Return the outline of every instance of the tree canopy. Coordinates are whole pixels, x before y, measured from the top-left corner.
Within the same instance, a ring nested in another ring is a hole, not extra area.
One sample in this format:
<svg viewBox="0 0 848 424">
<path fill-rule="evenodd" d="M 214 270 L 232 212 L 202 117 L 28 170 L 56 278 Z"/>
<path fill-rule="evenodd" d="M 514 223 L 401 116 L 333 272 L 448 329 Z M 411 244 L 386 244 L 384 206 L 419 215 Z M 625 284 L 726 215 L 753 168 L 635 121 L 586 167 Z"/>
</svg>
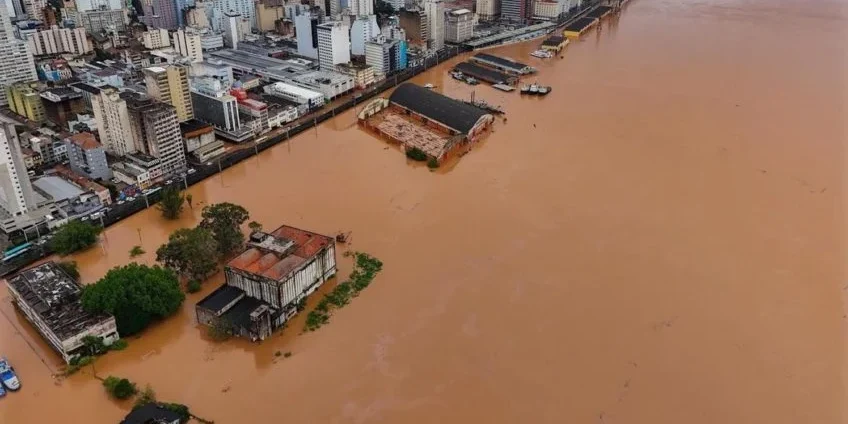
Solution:
<svg viewBox="0 0 848 424">
<path fill-rule="evenodd" d="M 63 261 L 56 263 L 63 271 L 74 279 L 78 281 L 80 277 L 80 274 L 78 269 L 78 265 L 76 261 Z"/>
<path fill-rule="evenodd" d="M 173 220 L 178 218 L 182 211 L 185 198 L 178 188 L 172 186 L 165 188 L 162 192 L 162 196 L 157 208 L 162 212 L 163 217 L 167 219 Z"/>
<path fill-rule="evenodd" d="M 156 260 L 175 272 L 191 280 L 203 280 L 213 273 L 217 267 L 218 245 L 210 230 L 198 227 L 193 229 L 189 228 L 179 229 L 170 235 L 168 242 L 159 247 L 156 252 Z"/>
<path fill-rule="evenodd" d="M 62 226 L 55 232 L 51 242 L 51 246 L 53 250 L 62 255 L 67 255 L 76 251 L 85 249 L 93 245 L 97 242 L 97 237 L 101 229 L 86 222 L 74 220 Z"/>
<path fill-rule="evenodd" d="M 244 235 L 242 234 L 240 226 L 249 219 L 249 214 L 247 210 L 241 206 L 232 203 L 224 202 L 205 206 L 202 211 L 202 220 L 198 226 L 207 229 L 211 231 L 218 245 L 218 251 L 221 256 L 228 256 L 240 249 L 244 242 Z"/>
<path fill-rule="evenodd" d="M 84 287 L 82 302 L 84 309 L 93 313 L 108 313 L 115 316 L 119 334 L 127 336 L 141 331 L 154 320 L 166 317 L 177 311 L 184 299 L 177 277 L 172 271 L 158 266 L 152 267 L 131 263 L 125 266 L 113 268 L 98 282 Z"/>
</svg>

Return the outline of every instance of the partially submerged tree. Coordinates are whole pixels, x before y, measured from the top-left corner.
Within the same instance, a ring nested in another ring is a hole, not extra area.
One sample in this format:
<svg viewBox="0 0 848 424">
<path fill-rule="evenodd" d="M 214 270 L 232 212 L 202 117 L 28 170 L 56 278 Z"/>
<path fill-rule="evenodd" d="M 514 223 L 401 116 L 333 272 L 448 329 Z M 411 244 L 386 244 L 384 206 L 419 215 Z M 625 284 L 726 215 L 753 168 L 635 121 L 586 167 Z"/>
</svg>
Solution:
<svg viewBox="0 0 848 424">
<path fill-rule="evenodd" d="M 198 227 L 193 229 L 187 228 L 179 229 L 170 235 L 168 242 L 158 248 L 156 260 L 180 275 L 191 280 L 202 280 L 214 273 L 217 265 L 218 245 L 210 230 Z"/>
<path fill-rule="evenodd" d="M 80 277 L 80 272 L 79 274 L 78 266 L 76 261 L 61 261 L 56 264 L 63 270 L 63 271 L 74 279 L 78 281 Z"/>
<path fill-rule="evenodd" d="M 176 275 L 170 270 L 157 266 L 153 267 L 131 263 L 125 266 L 113 268 L 98 282 L 84 287 L 82 295 L 82 305 L 86 311 L 94 313 L 107 313 L 115 316 L 119 334 L 127 336 L 141 331 L 154 320 L 166 317 L 177 311 L 185 297 L 181 289 Z"/>
<path fill-rule="evenodd" d="M 51 246 L 53 250 L 62 255 L 67 255 L 74 252 L 85 249 L 93 245 L 97 242 L 97 237 L 101 229 L 86 222 L 75 220 L 69 222 L 61 227 L 55 232 L 51 242 Z"/>
<path fill-rule="evenodd" d="M 255 221 L 251 221 L 248 225 L 249 230 L 250 228 L 251 233 L 257 232 L 261 232 L 263 227 L 259 222 Z"/>
<path fill-rule="evenodd" d="M 130 250 L 129 254 L 131 258 L 134 258 L 138 256 L 142 255 L 146 253 L 141 246 L 136 245 Z"/>
<path fill-rule="evenodd" d="M 121 400 L 130 398 L 137 393 L 136 385 L 125 378 L 120 378 L 112 376 L 108 376 L 103 382 L 103 385 L 109 394 L 114 397 Z"/>
<path fill-rule="evenodd" d="M 202 220 L 199 226 L 210 230 L 218 244 L 218 251 L 220 255 L 224 257 L 230 255 L 240 249 L 244 242 L 244 236 L 241 231 L 241 225 L 250 218 L 247 210 L 241 206 L 232 203 L 224 202 L 205 206 L 202 211 Z"/>
<path fill-rule="evenodd" d="M 178 218 L 183 208 L 184 198 L 183 194 L 174 186 L 166 187 L 162 192 L 162 196 L 158 205 L 159 210 L 162 212 L 163 216 L 167 219 L 173 220 Z"/>
<path fill-rule="evenodd" d="M 101 336 L 86 335 L 82 339 L 83 346 L 87 356 L 94 356 L 99 355 L 106 352 L 107 348 Z"/>
</svg>

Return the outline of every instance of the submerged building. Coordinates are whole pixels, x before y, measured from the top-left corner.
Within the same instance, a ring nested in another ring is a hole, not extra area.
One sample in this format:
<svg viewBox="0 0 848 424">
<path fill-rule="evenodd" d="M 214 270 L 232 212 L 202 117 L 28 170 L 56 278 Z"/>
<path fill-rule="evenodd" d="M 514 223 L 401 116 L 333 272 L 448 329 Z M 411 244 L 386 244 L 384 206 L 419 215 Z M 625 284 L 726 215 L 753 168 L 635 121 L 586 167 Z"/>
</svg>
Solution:
<svg viewBox="0 0 848 424">
<path fill-rule="evenodd" d="M 256 232 L 251 235 L 246 250 L 228 263 L 225 268 L 225 284 L 197 303 L 196 308 L 197 321 L 201 324 L 211 326 L 221 325 L 235 335 L 248 338 L 254 341 L 263 340 L 297 313 L 297 304 L 311 294 L 336 272 L 335 242 L 333 238 L 308 231 L 284 225 L 270 233 Z"/>
<path fill-rule="evenodd" d="M 114 317 L 104 314 L 90 314 L 83 309 L 80 298 L 83 288 L 66 273 L 55 262 L 48 262 L 20 273 L 7 280 L 8 289 L 16 306 L 36 328 L 46 340 L 63 358 L 67 362 L 80 355 L 84 347 L 82 339 L 86 336 L 101 337 L 107 346 L 119 339 Z"/>
</svg>

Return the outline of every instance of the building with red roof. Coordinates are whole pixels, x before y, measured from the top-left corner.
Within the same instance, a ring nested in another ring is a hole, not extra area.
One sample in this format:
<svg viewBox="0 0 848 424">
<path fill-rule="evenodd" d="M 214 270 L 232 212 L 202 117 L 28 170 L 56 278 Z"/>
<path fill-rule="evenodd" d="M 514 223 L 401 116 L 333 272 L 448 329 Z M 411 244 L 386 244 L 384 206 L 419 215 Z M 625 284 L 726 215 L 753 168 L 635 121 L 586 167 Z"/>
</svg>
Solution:
<svg viewBox="0 0 848 424">
<path fill-rule="evenodd" d="M 256 340 L 263 340 L 297 313 L 297 304 L 336 273 L 335 242 L 331 237 L 284 225 L 269 233 L 255 232 L 251 235 L 245 251 L 226 264 L 225 271 L 226 283 L 196 304 L 196 311 L 198 322 L 205 325 L 223 324 L 236 335 Z"/>
</svg>

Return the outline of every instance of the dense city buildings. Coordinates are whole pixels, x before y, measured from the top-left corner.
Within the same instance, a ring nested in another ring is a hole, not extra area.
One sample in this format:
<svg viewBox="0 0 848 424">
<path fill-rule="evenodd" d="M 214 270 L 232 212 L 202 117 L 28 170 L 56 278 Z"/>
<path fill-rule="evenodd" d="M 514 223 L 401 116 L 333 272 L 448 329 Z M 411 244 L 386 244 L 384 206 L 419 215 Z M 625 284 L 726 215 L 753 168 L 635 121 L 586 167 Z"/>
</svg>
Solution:
<svg viewBox="0 0 848 424">
<path fill-rule="evenodd" d="M 108 153 L 120 157 L 137 151 L 130 125 L 130 119 L 126 102 L 121 96 L 119 91 L 111 86 L 103 89 L 99 89 L 99 93 L 91 96 L 92 109 L 94 113 L 100 141 Z"/>
<path fill-rule="evenodd" d="M 359 16 L 355 18 L 352 24 L 350 32 L 350 50 L 352 55 L 359 56 L 365 55 L 365 43 L 380 35 L 380 29 L 377 23 L 377 19 L 375 15 L 368 15 L 366 16 Z"/>
<path fill-rule="evenodd" d="M 192 100 L 190 93 L 189 77 L 190 67 L 179 64 L 172 64 L 146 68 L 143 71 L 145 84 L 147 89 L 147 93 L 154 99 L 172 105 L 175 109 L 180 122 L 194 118 Z"/>
<path fill-rule="evenodd" d="M 316 59 L 318 58 L 318 26 L 321 22 L 321 17 L 309 13 L 305 13 L 294 17 L 295 29 L 297 37 L 297 54 Z"/>
<path fill-rule="evenodd" d="M 107 8 L 99 8 L 99 9 L 87 11 L 75 11 L 72 19 L 77 25 L 85 28 L 89 34 L 100 34 L 104 32 L 117 31 L 124 31 L 127 29 L 129 20 L 125 9 L 111 10 Z"/>
<path fill-rule="evenodd" d="M 64 53 L 70 53 L 76 55 L 81 55 L 89 53 L 93 51 L 93 47 L 87 38 L 86 30 L 83 28 L 61 28 L 54 26 L 49 29 L 41 30 L 27 34 L 27 42 L 31 53 L 35 55 L 54 55 Z"/>
<path fill-rule="evenodd" d="M 484 22 L 497 20 L 500 16 L 500 10 L 501 0 L 476 0 L 475 4 L 477 17 L 479 21 Z"/>
<path fill-rule="evenodd" d="M 333 70 L 337 64 L 341 64 L 350 62 L 351 53 L 350 48 L 350 35 L 347 26 L 341 22 L 333 21 L 319 24 L 317 28 L 319 62 L 321 70 Z"/>
<path fill-rule="evenodd" d="M 82 286 L 55 263 L 51 261 L 21 272 L 7 280 L 7 287 L 15 305 L 46 340 L 50 346 L 58 352 L 65 362 L 69 363 L 76 358 L 87 355 L 86 346 L 83 339 L 87 336 L 99 337 L 107 347 L 120 338 L 114 317 L 103 314 L 93 314 L 85 311 L 81 302 Z"/>
<path fill-rule="evenodd" d="M 26 43 L 15 38 L 13 27 L 10 18 L 9 12 L 5 3 L 0 3 L 0 89 L 0 105 L 7 104 L 5 88 L 14 83 L 32 81 L 37 79 L 35 64 L 32 54 L 28 49 Z"/>
<path fill-rule="evenodd" d="M 211 77 L 193 78 L 191 88 L 191 93 L 195 116 L 199 120 L 214 125 L 219 135 L 235 142 L 243 142 L 252 135 L 251 131 L 243 126 L 239 115 L 237 99 L 229 93 L 229 88 L 219 80 Z"/>
<path fill-rule="evenodd" d="M 3 124 L 0 128 L 0 231 L 8 234 L 13 231 L 29 227 L 44 222 L 44 217 L 53 210 L 52 201 L 35 192 L 29 179 L 19 138 L 13 124 Z"/>
<path fill-rule="evenodd" d="M 533 15 L 533 0 L 501 0 L 501 19 L 506 21 L 518 23 L 524 23 Z"/>
<path fill-rule="evenodd" d="M 174 0 L 144 0 L 141 2 L 144 15 L 141 18 L 142 22 L 153 28 L 160 28 L 168 30 L 176 30 L 179 26 L 178 14 L 182 11 L 178 11 Z"/>
<path fill-rule="evenodd" d="M 401 10 L 398 14 L 399 16 L 399 25 L 403 30 L 407 37 L 408 44 L 426 48 L 430 35 L 430 31 L 428 19 L 424 10 L 420 8 L 414 7 Z"/>
<path fill-rule="evenodd" d="M 46 114 L 41 96 L 39 90 L 41 84 L 37 82 L 17 82 L 6 87 L 5 92 L 10 110 L 32 121 L 41 122 L 45 120 Z"/>
<path fill-rule="evenodd" d="M 170 46 L 170 37 L 167 29 L 159 28 L 151 28 L 143 33 L 142 38 L 144 47 L 148 49 L 158 49 L 168 47 Z"/>
<path fill-rule="evenodd" d="M 252 28 L 256 26 L 255 13 L 255 8 L 253 0 L 212 0 L 212 14 L 211 25 L 214 30 L 219 31 L 223 31 L 227 24 L 226 22 L 228 13 L 235 13 L 241 15 L 247 22 L 249 27 Z"/>
<path fill-rule="evenodd" d="M 374 15 L 374 6 L 375 0 L 349 0 L 349 4 L 350 14 L 356 16 L 363 16 Z"/>
<path fill-rule="evenodd" d="M 61 127 L 67 127 L 68 122 L 76 118 L 78 114 L 83 113 L 86 109 L 86 104 L 81 93 L 69 86 L 58 86 L 60 87 L 49 88 L 40 92 L 46 116 L 48 120 L 55 123 Z"/>
<path fill-rule="evenodd" d="M 426 17 L 429 30 L 429 37 L 427 40 L 427 47 L 432 50 L 438 50 L 444 47 L 445 31 L 445 10 L 443 0 L 424 0 L 422 4 Z"/>
</svg>

